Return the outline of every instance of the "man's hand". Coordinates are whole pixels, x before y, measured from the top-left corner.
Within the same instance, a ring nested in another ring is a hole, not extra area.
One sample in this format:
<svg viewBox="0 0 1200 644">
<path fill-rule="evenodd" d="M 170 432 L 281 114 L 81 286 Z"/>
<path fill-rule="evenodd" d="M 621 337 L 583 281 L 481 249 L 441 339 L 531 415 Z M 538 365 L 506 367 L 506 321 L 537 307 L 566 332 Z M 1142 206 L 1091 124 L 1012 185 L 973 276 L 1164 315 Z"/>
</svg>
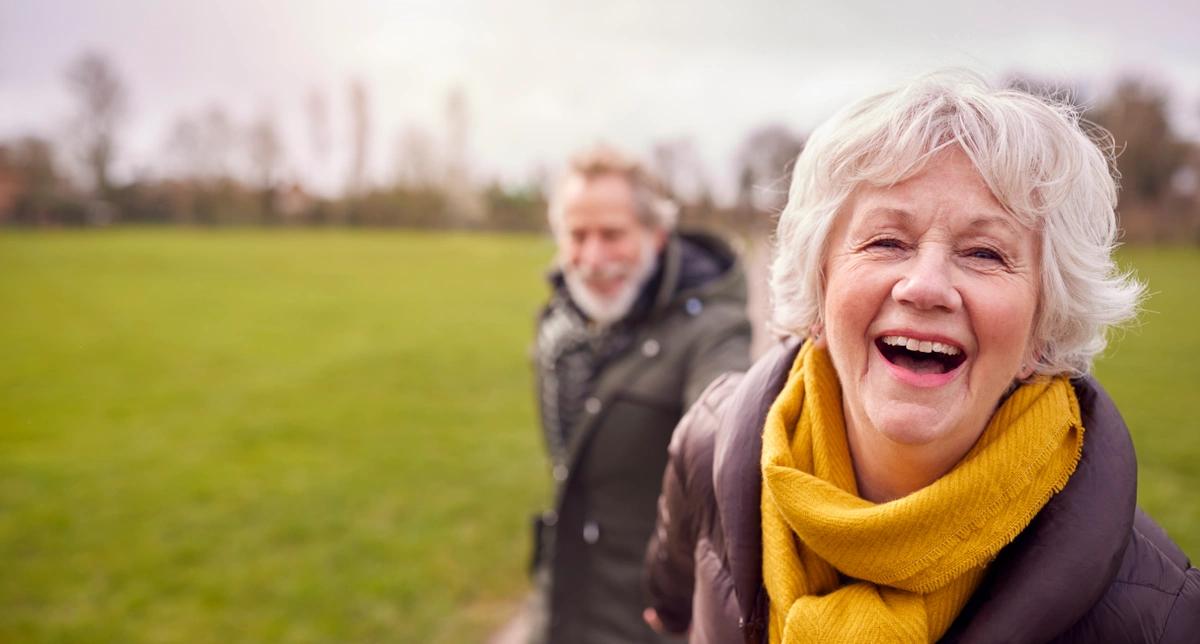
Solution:
<svg viewBox="0 0 1200 644">
<path fill-rule="evenodd" d="M 643 619 L 655 632 L 662 634 L 668 634 L 658 615 L 655 609 L 651 608 L 646 608 L 643 612 Z"/>
<path fill-rule="evenodd" d="M 662 622 L 655 609 L 651 608 L 646 608 L 643 612 L 643 619 L 654 631 L 661 634 L 679 637 L 684 637 L 689 635 L 691 631 L 690 625 L 683 633 L 677 633 L 669 631 Z"/>
</svg>

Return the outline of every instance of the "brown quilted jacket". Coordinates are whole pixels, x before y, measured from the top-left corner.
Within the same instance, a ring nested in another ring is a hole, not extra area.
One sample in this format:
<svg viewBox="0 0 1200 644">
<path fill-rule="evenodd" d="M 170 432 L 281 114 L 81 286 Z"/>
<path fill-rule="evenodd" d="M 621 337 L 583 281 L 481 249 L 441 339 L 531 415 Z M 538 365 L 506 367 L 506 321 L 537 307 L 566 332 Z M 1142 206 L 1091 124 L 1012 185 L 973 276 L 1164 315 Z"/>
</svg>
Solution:
<svg viewBox="0 0 1200 644">
<path fill-rule="evenodd" d="M 1093 379 L 1073 381 L 1087 430 L 1082 457 L 1065 490 L 1053 497 L 1021 535 L 999 553 L 981 584 L 942 642 L 1121 642 L 1200 643 L 1200 573 L 1158 525 L 1136 507 L 1136 464 L 1129 432 L 1110 398 Z M 669 631 L 688 632 L 691 642 L 765 642 L 766 604 L 761 574 L 760 475 L 761 428 L 768 408 L 783 385 L 800 344 L 793 339 L 774 348 L 745 375 L 726 375 L 712 384 L 682 420 L 672 439 L 656 530 L 647 553 L 645 582 L 651 602 Z"/>
</svg>

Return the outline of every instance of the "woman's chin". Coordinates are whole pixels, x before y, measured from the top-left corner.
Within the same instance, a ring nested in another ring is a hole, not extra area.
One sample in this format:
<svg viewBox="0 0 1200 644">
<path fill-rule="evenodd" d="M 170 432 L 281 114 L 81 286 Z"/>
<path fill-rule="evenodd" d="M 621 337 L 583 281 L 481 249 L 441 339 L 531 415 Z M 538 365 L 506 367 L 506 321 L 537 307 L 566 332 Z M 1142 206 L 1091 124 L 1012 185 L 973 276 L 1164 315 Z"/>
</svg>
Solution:
<svg viewBox="0 0 1200 644">
<path fill-rule="evenodd" d="M 918 405 L 892 403 L 893 408 L 873 419 L 872 424 L 877 432 L 892 443 L 908 446 L 922 446 L 937 442 L 940 438 L 944 438 L 948 432 L 947 416 L 943 411 Z"/>
</svg>

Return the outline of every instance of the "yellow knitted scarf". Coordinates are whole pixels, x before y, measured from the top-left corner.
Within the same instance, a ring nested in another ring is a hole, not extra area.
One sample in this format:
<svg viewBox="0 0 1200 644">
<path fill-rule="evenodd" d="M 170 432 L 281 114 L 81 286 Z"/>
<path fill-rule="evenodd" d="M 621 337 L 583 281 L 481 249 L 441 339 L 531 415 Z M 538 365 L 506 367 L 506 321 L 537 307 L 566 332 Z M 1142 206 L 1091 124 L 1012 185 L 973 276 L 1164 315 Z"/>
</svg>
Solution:
<svg viewBox="0 0 1200 644">
<path fill-rule="evenodd" d="M 878 505 L 859 498 L 845 434 L 840 387 L 827 351 L 805 343 L 765 421 L 762 456 L 762 524 L 764 581 L 770 601 L 769 642 L 932 642 L 943 636 L 978 584 L 989 561 L 1028 525 L 1051 496 L 1063 488 L 1077 465 L 1083 442 L 1083 429 L 1077 400 L 1067 378 L 1046 379 L 1019 387 L 995 413 L 979 440 L 955 468 L 932 484 L 900 499 Z"/>
</svg>

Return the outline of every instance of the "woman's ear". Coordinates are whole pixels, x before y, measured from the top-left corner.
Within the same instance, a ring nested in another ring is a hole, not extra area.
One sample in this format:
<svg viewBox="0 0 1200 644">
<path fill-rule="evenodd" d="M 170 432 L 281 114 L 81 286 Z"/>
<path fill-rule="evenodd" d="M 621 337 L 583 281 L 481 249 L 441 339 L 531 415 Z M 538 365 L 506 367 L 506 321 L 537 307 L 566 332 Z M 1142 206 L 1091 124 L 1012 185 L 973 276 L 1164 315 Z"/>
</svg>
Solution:
<svg viewBox="0 0 1200 644">
<path fill-rule="evenodd" d="M 1026 381 L 1036 372 L 1037 364 L 1041 361 L 1042 355 L 1041 349 L 1031 350 L 1021 365 L 1016 378 L 1021 381 Z"/>
<path fill-rule="evenodd" d="M 814 346 L 821 348 L 825 348 L 827 345 L 826 339 L 823 332 L 824 330 L 823 323 L 817 322 L 810 327 L 809 335 L 809 339 L 813 342 Z"/>
</svg>

